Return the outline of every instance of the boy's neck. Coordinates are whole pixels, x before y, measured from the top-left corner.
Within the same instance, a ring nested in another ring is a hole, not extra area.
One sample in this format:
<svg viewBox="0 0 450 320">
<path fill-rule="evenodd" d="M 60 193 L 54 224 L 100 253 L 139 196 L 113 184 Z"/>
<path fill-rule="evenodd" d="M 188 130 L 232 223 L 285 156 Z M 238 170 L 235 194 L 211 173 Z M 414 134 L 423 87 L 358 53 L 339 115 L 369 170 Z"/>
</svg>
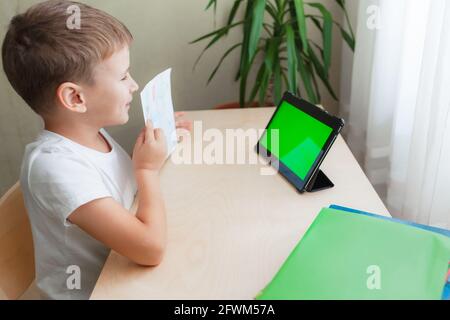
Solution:
<svg viewBox="0 0 450 320">
<path fill-rule="evenodd" d="M 99 132 L 101 128 L 91 126 L 84 124 L 79 124 L 73 123 L 69 124 L 65 123 L 64 125 L 53 123 L 52 121 L 44 120 L 44 129 L 58 134 L 67 138 L 77 143 L 86 147 L 91 148 L 100 152 L 107 153 L 111 151 L 111 148 L 106 140 L 102 136 Z"/>
</svg>

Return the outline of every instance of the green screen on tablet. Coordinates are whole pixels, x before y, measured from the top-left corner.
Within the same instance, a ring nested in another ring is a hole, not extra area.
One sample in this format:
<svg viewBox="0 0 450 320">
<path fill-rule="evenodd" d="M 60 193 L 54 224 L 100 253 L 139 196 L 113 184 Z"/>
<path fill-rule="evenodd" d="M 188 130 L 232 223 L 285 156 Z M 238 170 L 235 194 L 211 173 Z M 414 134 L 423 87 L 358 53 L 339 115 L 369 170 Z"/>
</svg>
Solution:
<svg viewBox="0 0 450 320">
<path fill-rule="evenodd" d="M 333 129 L 315 118 L 300 110 L 286 101 L 283 101 L 260 141 L 261 145 L 277 158 L 301 179 L 304 180 L 320 154 L 325 144 L 332 133 Z M 274 144 L 279 140 L 279 145 Z"/>
</svg>

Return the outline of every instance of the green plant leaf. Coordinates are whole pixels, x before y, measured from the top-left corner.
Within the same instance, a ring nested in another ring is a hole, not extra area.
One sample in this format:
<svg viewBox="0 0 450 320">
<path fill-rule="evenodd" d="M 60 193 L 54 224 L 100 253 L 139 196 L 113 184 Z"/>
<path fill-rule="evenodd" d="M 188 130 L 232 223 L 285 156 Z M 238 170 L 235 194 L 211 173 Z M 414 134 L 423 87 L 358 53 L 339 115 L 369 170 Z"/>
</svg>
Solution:
<svg viewBox="0 0 450 320">
<path fill-rule="evenodd" d="M 302 58 L 303 57 L 299 56 L 298 61 L 298 69 L 304 85 L 308 98 L 311 103 L 317 104 L 319 102 L 314 92 L 313 83 L 312 84 L 311 74 L 307 69 L 305 62 Z"/>
<path fill-rule="evenodd" d="M 288 87 L 291 92 L 296 93 L 297 89 L 297 72 L 298 64 L 294 32 L 291 25 L 286 25 L 286 40 L 288 60 L 288 75 L 289 83 Z"/>
<path fill-rule="evenodd" d="M 323 29 L 321 25 L 319 20 L 316 18 L 312 16 L 310 16 L 310 17 L 314 24 L 319 30 L 322 34 L 323 30 Z"/>
<path fill-rule="evenodd" d="M 264 100 L 267 89 L 268 83 L 273 72 L 277 60 L 277 56 L 278 40 L 274 38 L 267 41 L 264 48 L 266 53 L 264 60 L 261 65 L 255 79 L 255 84 L 252 90 L 249 101 L 251 103 L 254 99 L 259 90 L 259 100 L 260 104 L 264 103 L 263 99 Z"/>
<path fill-rule="evenodd" d="M 229 29 L 233 28 L 234 27 L 243 23 L 244 22 L 241 22 L 222 28 L 213 32 L 198 39 L 191 43 L 195 43 L 201 40 L 205 39 L 209 37 L 214 36 L 214 37 L 202 51 L 198 58 L 195 61 L 193 69 L 195 69 L 201 59 L 206 51 L 219 40 L 224 36 L 225 36 Z"/>
<path fill-rule="evenodd" d="M 266 55 L 264 60 L 265 66 L 266 64 L 267 79 L 263 77 L 262 86 L 260 90 L 260 101 L 261 99 L 261 95 L 266 96 L 267 87 L 268 83 L 272 80 L 272 75 L 277 78 L 277 80 L 273 79 L 274 81 L 274 90 L 276 94 L 281 95 L 281 87 L 279 88 L 277 87 L 281 85 L 281 79 L 280 71 L 281 73 L 281 68 L 278 57 L 279 53 L 278 48 L 279 50 L 280 38 L 275 36 L 267 41 L 266 51 Z M 276 84 L 275 81 L 279 81 Z M 267 80 L 267 85 L 265 84 Z M 275 73 L 278 72 L 278 74 Z"/>
<path fill-rule="evenodd" d="M 269 37 L 273 37 L 273 33 L 271 29 L 269 28 L 273 26 L 271 26 L 265 23 L 264 22 L 263 27 L 264 29 L 267 33 Z"/>
<path fill-rule="evenodd" d="M 266 52 L 264 62 L 265 63 L 268 70 L 272 72 L 273 70 L 274 63 L 275 63 L 278 46 L 278 42 L 275 37 L 267 41 L 266 48 L 265 46 Z"/>
<path fill-rule="evenodd" d="M 304 54 L 308 52 L 307 29 L 307 28 L 304 9 L 304 1 L 302 0 L 293 0 L 294 4 L 295 12 L 295 17 L 292 18 L 296 18 L 297 22 L 298 29 L 302 44 Z"/>
<path fill-rule="evenodd" d="M 205 9 L 206 10 L 208 10 L 212 5 L 216 6 L 217 4 L 217 0 L 210 0 Z"/>
<path fill-rule="evenodd" d="M 225 26 L 214 31 L 192 41 L 188 43 L 190 44 L 194 44 L 213 36 L 218 34 L 219 33 L 223 33 L 224 36 L 228 30 L 244 23 L 244 21 L 242 21 L 229 25 Z"/>
<path fill-rule="evenodd" d="M 313 64 L 315 70 L 317 74 L 324 84 L 333 98 L 337 101 L 338 99 L 329 81 L 328 76 L 323 65 L 320 62 L 317 56 L 314 51 L 310 46 L 309 49 L 309 57 L 310 57 Z"/>
<path fill-rule="evenodd" d="M 255 79 L 255 83 L 253 87 L 250 95 L 249 100 L 250 103 L 253 102 L 262 84 L 264 75 L 265 75 L 266 71 L 266 65 L 263 61 L 261 64 L 256 77 Z"/>
<path fill-rule="evenodd" d="M 281 99 L 282 83 L 282 78 L 280 61 L 277 58 L 274 67 L 274 105 L 278 105 Z"/>
<path fill-rule="evenodd" d="M 342 28 L 340 28 L 341 32 L 341 34 L 343 38 L 351 49 L 353 51 L 355 51 L 355 39 L 347 32 Z"/>
<path fill-rule="evenodd" d="M 284 2 L 285 4 L 285 1 L 281 0 L 275 0 L 275 2 L 277 10 L 280 10 L 278 11 L 282 10 L 282 6 Z"/>
<path fill-rule="evenodd" d="M 274 8 L 272 4 L 269 2 L 267 2 L 266 6 L 266 10 L 270 15 L 273 19 L 275 21 L 279 20 L 278 19 L 276 8 Z"/>
<path fill-rule="evenodd" d="M 240 67 L 236 76 L 236 81 L 240 78 L 239 98 L 240 106 L 242 107 L 245 105 L 246 89 L 248 74 L 251 67 L 249 64 L 247 56 L 248 54 L 249 37 L 249 33 L 251 26 L 252 5 L 252 1 L 247 1 L 247 3 L 244 16 L 245 16 L 244 20 L 243 37 L 243 44 L 241 49 L 240 62 Z"/>
<path fill-rule="evenodd" d="M 323 40 L 323 55 L 324 67 L 327 75 L 331 64 L 332 40 L 332 33 L 333 21 L 331 13 L 320 3 L 308 3 L 308 6 L 318 9 L 321 13 L 323 17 L 323 28 L 322 32 Z"/>
<path fill-rule="evenodd" d="M 323 57 L 323 50 L 315 41 L 311 40 L 310 41 L 315 48 L 317 48 L 317 49 L 320 53 L 321 57 Z"/>
<path fill-rule="evenodd" d="M 229 25 L 233 22 L 237 12 L 243 0 L 235 0 L 235 1 L 231 10 L 228 18 L 227 25 Z"/>
<path fill-rule="evenodd" d="M 249 39 L 248 54 L 248 62 L 252 59 L 257 49 L 260 38 L 261 33 L 264 19 L 264 15 L 266 4 L 266 0 L 254 0 L 253 3 L 254 3 L 253 8 L 252 22 Z"/>
<path fill-rule="evenodd" d="M 283 70 L 282 68 L 281 73 L 282 77 L 286 87 L 288 86 L 288 80 L 286 75 L 284 71 Z"/>
<path fill-rule="evenodd" d="M 345 0 L 336 0 L 336 1 L 341 8 L 345 10 Z"/>
<path fill-rule="evenodd" d="M 259 91 L 259 105 L 262 106 L 264 105 L 266 94 L 269 82 L 272 75 L 272 72 L 266 68 L 264 74 L 262 78 L 262 82 L 261 87 Z"/>
<path fill-rule="evenodd" d="M 355 40 L 351 33 L 348 33 L 342 26 L 342 25 L 335 21 L 332 22 L 340 29 L 340 30 L 342 37 L 353 52 L 355 49 Z M 323 17 L 314 15 L 306 15 L 306 17 L 311 19 L 316 26 L 321 32 L 322 34 L 323 30 L 323 29 L 320 23 L 319 19 L 323 19 Z"/>
<path fill-rule="evenodd" d="M 355 50 L 355 36 L 346 7 L 346 3 L 345 0 L 336 0 L 336 1 L 343 11 L 344 12 L 345 20 L 349 29 L 349 33 L 342 27 L 340 25 L 341 33 L 344 39 L 353 51 Z"/>
<path fill-rule="evenodd" d="M 239 44 L 236 44 L 227 50 L 220 60 L 219 62 L 212 73 L 211 74 L 207 82 L 207 84 L 209 84 L 213 78 L 223 62 L 228 55 L 237 48 L 243 44 L 241 43 L 237 43 Z"/>
<path fill-rule="evenodd" d="M 314 68 L 311 62 L 306 60 L 303 61 L 305 61 L 305 65 L 308 72 L 311 76 L 314 87 L 314 91 L 316 95 L 317 99 L 317 103 L 319 103 L 322 101 L 321 98 L 320 90 L 317 82 L 316 75 Z"/>
</svg>

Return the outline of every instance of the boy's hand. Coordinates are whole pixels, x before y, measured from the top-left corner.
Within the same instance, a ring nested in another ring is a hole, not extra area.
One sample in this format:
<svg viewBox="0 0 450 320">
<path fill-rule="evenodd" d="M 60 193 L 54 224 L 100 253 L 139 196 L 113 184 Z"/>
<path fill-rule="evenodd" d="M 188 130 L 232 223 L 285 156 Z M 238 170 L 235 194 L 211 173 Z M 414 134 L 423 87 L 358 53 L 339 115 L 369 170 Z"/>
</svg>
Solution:
<svg viewBox="0 0 450 320">
<path fill-rule="evenodd" d="M 185 114 L 185 112 L 175 112 L 175 119 L 176 129 L 185 129 L 189 131 L 192 131 L 192 122 L 189 120 L 182 119 Z"/>
<path fill-rule="evenodd" d="M 142 130 L 136 142 L 133 152 L 133 159 L 132 159 L 135 171 L 145 170 L 151 172 L 158 172 L 161 168 L 166 158 L 167 152 L 167 148 L 166 139 L 162 130 L 163 129 L 154 129 L 151 121 L 149 120 L 146 126 Z"/>
<path fill-rule="evenodd" d="M 185 114 L 185 112 L 175 112 L 175 121 L 177 132 L 178 142 L 181 142 L 183 139 L 183 135 L 184 134 L 180 133 L 179 129 L 186 130 L 190 132 L 192 131 L 192 122 L 189 120 L 182 119 Z"/>
</svg>

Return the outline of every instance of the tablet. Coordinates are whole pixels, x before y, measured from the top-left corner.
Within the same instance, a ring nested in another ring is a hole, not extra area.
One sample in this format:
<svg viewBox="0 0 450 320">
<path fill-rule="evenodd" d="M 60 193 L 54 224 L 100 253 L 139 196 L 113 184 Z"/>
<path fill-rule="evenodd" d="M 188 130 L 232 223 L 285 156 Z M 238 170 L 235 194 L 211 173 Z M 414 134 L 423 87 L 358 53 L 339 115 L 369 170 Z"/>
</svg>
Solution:
<svg viewBox="0 0 450 320">
<path fill-rule="evenodd" d="M 312 190 L 312 185 L 318 180 L 324 181 L 329 179 L 318 169 L 344 125 L 344 120 L 331 115 L 318 107 L 287 92 L 284 96 L 268 124 L 256 147 L 257 152 L 266 159 L 301 193 Z"/>
</svg>

